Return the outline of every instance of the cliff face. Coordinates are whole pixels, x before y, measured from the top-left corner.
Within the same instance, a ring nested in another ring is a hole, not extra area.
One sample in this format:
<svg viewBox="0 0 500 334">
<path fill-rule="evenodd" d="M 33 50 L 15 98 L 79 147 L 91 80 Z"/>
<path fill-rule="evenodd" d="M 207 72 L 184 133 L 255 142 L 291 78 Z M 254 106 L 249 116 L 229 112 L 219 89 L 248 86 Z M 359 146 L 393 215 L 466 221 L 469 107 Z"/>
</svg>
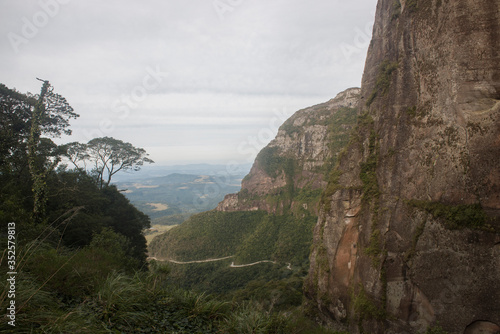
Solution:
<svg viewBox="0 0 500 334">
<path fill-rule="evenodd" d="M 333 174 L 320 209 L 320 217 L 314 232 L 314 242 L 305 294 L 318 306 L 327 321 L 346 324 L 352 332 L 416 333 L 438 324 L 450 333 L 493 333 L 500 329 L 500 100 L 500 0 L 379 0 L 372 40 L 368 53 L 359 105 L 360 116 L 354 137 Z"/>
<path fill-rule="evenodd" d="M 228 194 L 215 210 L 222 211 L 241 211 L 264 210 L 270 213 L 281 213 L 285 208 L 299 205 L 304 206 L 313 214 L 317 214 L 318 208 L 317 204 L 321 190 L 326 186 L 327 182 L 325 176 L 335 163 L 337 156 L 347 143 L 351 132 L 356 122 L 356 107 L 360 94 L 360 88 L 352 88 L 338 94 L 334 99 L 324 103 L 298 111 L 281 126 L 275 139 L 268 144 L 259 154 L 250 172 L 242 182 L 242 190 L 237 194 Z M 312 207 L 307 207 L 309 202 Z"/>
</svg>

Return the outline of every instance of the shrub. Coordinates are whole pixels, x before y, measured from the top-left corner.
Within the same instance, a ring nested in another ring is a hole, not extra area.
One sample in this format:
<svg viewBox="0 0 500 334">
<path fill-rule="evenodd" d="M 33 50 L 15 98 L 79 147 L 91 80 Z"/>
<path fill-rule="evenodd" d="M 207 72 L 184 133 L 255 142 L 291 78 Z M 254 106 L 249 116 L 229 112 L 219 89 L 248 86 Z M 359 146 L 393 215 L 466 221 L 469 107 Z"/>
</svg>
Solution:
<svg viewBox="0 0 500 334">
<path fill-rule="evenodd" d="M 398 62 L 389 62 L 387 59 L 380 64 L 377 77 L 374 88 L 366 103 L 367 107 L 371 105 L 377 96 L 383 96 L 387 93 L 391 83 L 391 76 L 394 71 L 398 68 Z"/>
<path fill-rule="evenodd" d="M 407 204 L 414 207 L 425 210 L 437 218 L 444 219 L 446 227 L 451 229 L 470 228 L 486 228 L 487 216 L 479 203 L 464 205 L 449 205 L 438 202 L 425 201 L 421 200 L 408 200 Z"/>
</svg>

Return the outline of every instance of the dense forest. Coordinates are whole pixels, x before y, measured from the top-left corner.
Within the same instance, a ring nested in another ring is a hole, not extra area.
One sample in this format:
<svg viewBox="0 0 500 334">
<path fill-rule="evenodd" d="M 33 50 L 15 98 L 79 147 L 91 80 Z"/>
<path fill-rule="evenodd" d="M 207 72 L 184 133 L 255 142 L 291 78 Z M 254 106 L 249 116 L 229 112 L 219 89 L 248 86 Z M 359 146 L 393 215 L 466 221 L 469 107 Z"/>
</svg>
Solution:
<svg viewBox="0 0 500 334">
<path fill-rule="evenodd" d="M 231 275 L 223 276 L 228 284 L 236 285 L 232 294 L 225 293 L 215 297 L 202 291 L 184 290 L 171 267 L 152 261 L 146 262 L 146 242 L 142 231 L 150 226 L 150 218 L 135 208 L 110 181 L 117 171 L 128 169 L 138 170 L 143 163 L 151 161 L 144 150 L 114 138 L 97 138 L 85 143 L 55 144 L 52 138 L 71 133 L 70 120 L 79 117 L 64 97 L 57 94 L 47 81 L 43 81 L 40 94 L 24 94 L 0 84 L 0 218 L 2 225 L 0 244 L 3 250 L 0 262 L 2 280 L 0 300 L 4 320 L 0 328 L 1 333 L 264 333 L 330 333 L 315 323 L 312 309 L 302 302 L 301 280 L 279 267 L 275 272 L 282 275 L 262 275 L 263 268 L 240 268 L 251 281 L 235 282 Z M 229 238 L 226 247 L 232 251 L 241 240 Z M 243 243 L 240 257 L 245 258 L 245 249 L 251 246 Z M 209 229 L 199 233 L 211 233 Z"/>
</svg>

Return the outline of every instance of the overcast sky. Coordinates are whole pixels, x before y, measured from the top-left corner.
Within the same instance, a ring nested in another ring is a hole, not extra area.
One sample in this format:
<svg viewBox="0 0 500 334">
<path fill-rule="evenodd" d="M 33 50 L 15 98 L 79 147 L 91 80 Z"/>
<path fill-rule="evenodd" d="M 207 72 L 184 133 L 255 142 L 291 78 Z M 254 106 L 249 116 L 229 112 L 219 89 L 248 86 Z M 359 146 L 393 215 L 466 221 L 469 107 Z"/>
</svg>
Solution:
<svg viewBox="0 0 500 334">
<path fill-rule="evenodd" d="M 73 135 L 55 141 L 59 143 L 74 141 L 86 142 L 95 137 L 110 136 L 146 149 L 158 164 L 251 162 L 260 148 L 264 147 L 275 135 L 280 124 L 299 109 L 327 101 L 341 91 L 360 84 L 375 12 L 376 0 L 315 0 L 306 2 L 302 0 L 103 0 L 0 0 L 0 82 L 20 91 L 38 93 L 42 84 L 35 77 L 50 81 L 56 92 L 66 97 L 80 117 L 72 122 Z"/>
</svg>

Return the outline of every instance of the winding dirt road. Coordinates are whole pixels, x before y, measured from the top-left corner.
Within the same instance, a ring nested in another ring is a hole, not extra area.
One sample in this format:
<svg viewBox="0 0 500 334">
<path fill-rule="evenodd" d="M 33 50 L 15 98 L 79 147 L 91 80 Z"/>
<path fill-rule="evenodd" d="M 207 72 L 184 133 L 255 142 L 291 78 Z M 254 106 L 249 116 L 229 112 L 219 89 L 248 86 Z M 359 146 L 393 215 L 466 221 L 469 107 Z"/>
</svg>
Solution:
<svg viewBox="0 0 500 334">
<path fill-rule="evenodd" d="M 170 259 L 159 259 L 155 257 L 148 257 L 147 261 L 148 260 L 165 261 L 177 264 L 185 264 L 202 263 L 219 261 L 227 259 L 234 257 L 234 254 L 233 256 L 229 256 L 220 258 L 210 259 L 203 260 L 187 261 L 178 261 Z"/>
<path fill-rule="evenodd" d="M 204 260 L 184 261 L 180 261 L 169 259 L 159 259 L 155 257 L 148 257 L 147 260 L 165 261 L 177 264 L 184 264 L 203 263 L 219 261 L 228 259 L 234 257 L 234 255 L 230 256 L 220 258 L 208 259 Z M 259 261 L 252 263 L 246 264 L 236 265 L 232 262 L 229 267 L 234 268 L 238 268 L 251 266 L 256 265 L 262 263 L 271 263 L 276 264 L 277 262 L 276 261 L 266 260 L 261 260 L 263 261 Z M 285 267 L 289 270 L 292 270 L 291 263 L 287 263 L 287 267 Z"/>
<path fill-rule="evenodd" d="M 234 268 L 245 267 L 256 265 L 262 263 L 276 263 L 275 261 L 265 260 L 261 261 L 260 261 L 248 264 L 236 265 L 235 265 L 233 261 L 230 266 L 230 267 Z"/>
</svg>

